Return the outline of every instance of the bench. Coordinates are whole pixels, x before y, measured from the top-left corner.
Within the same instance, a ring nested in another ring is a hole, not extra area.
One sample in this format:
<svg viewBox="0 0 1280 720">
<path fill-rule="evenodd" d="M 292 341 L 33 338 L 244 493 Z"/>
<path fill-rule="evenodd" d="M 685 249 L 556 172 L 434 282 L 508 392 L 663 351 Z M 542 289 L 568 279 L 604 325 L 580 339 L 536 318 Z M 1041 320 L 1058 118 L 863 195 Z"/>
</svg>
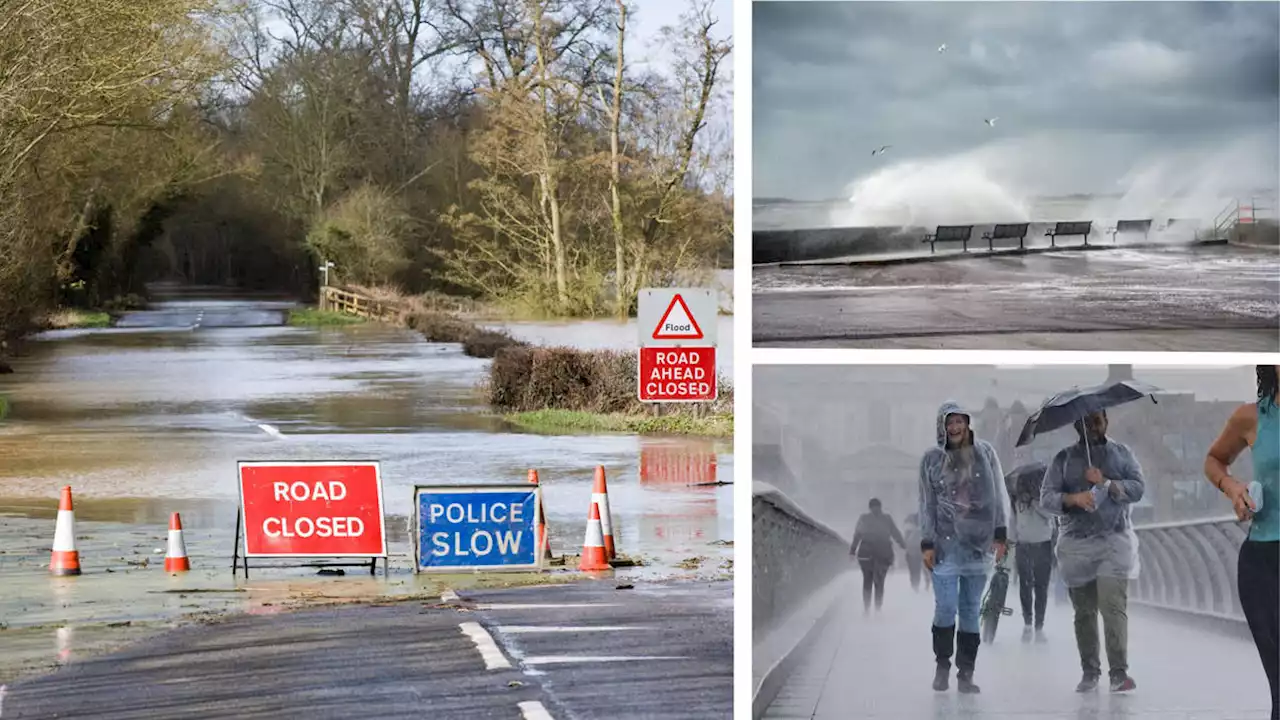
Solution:
<svg viewBox="0 0 1280 720">
<path fill-rule="evenodd" d="M 922 241 L 931 244 L 931 254 L 936 253 L 936 243 L 943 242 L 961 242 L 963 246 L 963 251 L 968 253 L 967 244 L 971 237 L 973 225 L 964 226 L 937 226 L 935 233 L 926 235 Z"/>
<path fill-rule="evenodd" d="M 1151 219 L 1143 220 L 1123 220 L 1117 221 L 1116 225 L 1108 230 L 1113 235 L 1113 245 L 1116 241 L 1117 235 L 1123 233 L 1142 233 L 1145 240 L 1148 236 L 1153 220 Z"/>
<path fill-rule="evenodd" d="M 994 252 L 994 240 L 1017 239 L 1019 243 L 1019 249 L 1024 250 L 1025 237 L 1029 228 L 1029 223 L 1019 223 L 1015 224 L 996 224 L 990 232 L 983 234 L 982 239 L 988 239 L 989 251 Z"/>
<path fill-rule="evenodd" d="M 1045 235 L 1051 238 L 1051 247 L 1056 247 L 1056 236 L 1083 236 L 1084 240 L 1084 245 L 1088 247 L 1088 237 L 1092 229 L 1092 221 L 1070 221 L 1068 222 L 1057 222 L 1052 229 L 1048 230 Z"/>
</svg>

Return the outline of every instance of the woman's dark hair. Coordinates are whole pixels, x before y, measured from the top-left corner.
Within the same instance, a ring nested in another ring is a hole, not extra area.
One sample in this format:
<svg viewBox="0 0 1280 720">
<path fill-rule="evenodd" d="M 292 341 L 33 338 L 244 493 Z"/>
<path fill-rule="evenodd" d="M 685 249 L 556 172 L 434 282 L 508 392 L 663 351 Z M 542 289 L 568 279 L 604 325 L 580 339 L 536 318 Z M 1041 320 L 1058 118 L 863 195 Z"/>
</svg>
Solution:
<svg viewBox="0 0 1280 720">
<path fill-rule="evenodd" d="M 1280 379 L 1275 365 L 1256 365 L 1257 385 L 1257 396 L 1259 401 L 1269 400 L 1276 401 L 1278 386 L 1280 386 Z"/>
</svg>

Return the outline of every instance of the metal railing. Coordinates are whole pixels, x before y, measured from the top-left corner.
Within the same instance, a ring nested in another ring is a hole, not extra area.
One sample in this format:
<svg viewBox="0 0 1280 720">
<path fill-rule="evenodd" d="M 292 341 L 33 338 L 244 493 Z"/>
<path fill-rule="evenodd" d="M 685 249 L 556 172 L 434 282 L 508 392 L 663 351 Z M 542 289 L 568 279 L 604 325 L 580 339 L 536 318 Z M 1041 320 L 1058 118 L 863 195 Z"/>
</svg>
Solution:
<svg viewBox="0 0 1280 720">
<path fill-rule="evenodd" d="M 824 586 L 848 567 L 849 540 L 822 523 L 812 518 L 775 488 L 764 483 L 755 483 L 753 491 L 752 525 L 752 559 L 753 629 L 758 630 L 787 615 L 814 591 Z"/>
<path fill-rule="evenodd" d="M 1130 583 L 1130 597 L 1135 601 L 1165 609 L 1242 622 L 1244 618 L 1237 589 L 1237 555 L 1248 531 L 1248 524 L 1233 517 L 1161 523 L 1135 527 L 1139 540 L 1141 569 L 1138 579 Z"/>
<path fill-rule="evenodd" d="M 1260 220 L 1269 219 L 1274 208 L 1263 204 L 1259 204 L 1259 197 L 1250 197 L 1247 202 L 1237 199 L 1231 200 L 1214 219 L 1211 234 L 1202 239 L 1209 240 L 1222 240 L 1229 239 L 1234 229 L 1239 225 L 1254 225 Z"/>
</svg>

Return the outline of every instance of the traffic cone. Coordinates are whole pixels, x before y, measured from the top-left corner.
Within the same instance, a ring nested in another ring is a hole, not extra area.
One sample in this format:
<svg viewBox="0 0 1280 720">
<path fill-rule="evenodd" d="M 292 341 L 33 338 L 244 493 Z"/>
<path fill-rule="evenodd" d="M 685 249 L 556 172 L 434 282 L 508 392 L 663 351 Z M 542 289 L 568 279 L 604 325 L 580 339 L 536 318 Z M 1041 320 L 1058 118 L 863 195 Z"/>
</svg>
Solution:
<svg viewBox="0 0 1280 720">
<path fill-rule="evenodd" d="M 617 556 L 612 528 L 611 513 L 609 506 L 605 473 L 603 466 L 597 466 L 595 473 L 592 495 L 592 504 L 599 507 L 603 535 L 607 558 L 611 560 Z"/>
<path fill-rule="evenodd" d="M 544 558 L 549 560 L 554 557 L 550 548 L 545 508 L 539 495 L 539 505 L 538 509 L 539 517 L 539 521 L 536 532 L 536 540 L 544 549 L 543 554 Z M 528 480 L 531 484 L 540 485 L 538 473 L 536 469 L 528 469 Z"/>
<path fill-rule="evenodd" d="M 611 569 L 606 553 L 601 526 L 601 514 L 597 504 L 592 501 L 583 550 L 578 570 L 585 571 L 602 571 Z"/>
<path fill-rule="evenodd" d="M 168 535 L 168 546 L 164 566 L 165 572 L 184 572 L 190 570 L 190 564 L 183 537 L 181 520 L 179 512 L 172 513 Z"/>
<path fill-rule="evenodd" d="M 70 485 L 62 488 L 57 516 L 50 568 L 52 574 L 60 576 L 81 575 L 78 553 L 75 546 L 75 538 L 74 515 Z"/>
</svg>

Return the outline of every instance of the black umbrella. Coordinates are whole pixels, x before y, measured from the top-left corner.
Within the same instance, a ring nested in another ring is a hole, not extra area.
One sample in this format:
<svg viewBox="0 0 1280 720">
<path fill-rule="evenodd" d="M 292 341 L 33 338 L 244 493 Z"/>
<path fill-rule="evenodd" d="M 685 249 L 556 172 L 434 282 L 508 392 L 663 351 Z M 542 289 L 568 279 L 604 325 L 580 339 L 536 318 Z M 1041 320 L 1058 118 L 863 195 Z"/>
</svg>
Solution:
<svg viewBox="0 0 1280 720">
<path fill-rule="evenodd" d="M 1027 419 L 1015 446 L 1025 445 L 1037 436 L 1072 424 L 1089 414 L 1150 396 L 1155 403 L 1154 393 L 1163 391 L 1159 388 L 1135 380 L 1122 380 L 1086 388 L 1075 387 L 1057 394 L 1047 400 Z M 1088 444 L 1086 439 L 1086 455 L 1089 463 Z"/>
</svg>

